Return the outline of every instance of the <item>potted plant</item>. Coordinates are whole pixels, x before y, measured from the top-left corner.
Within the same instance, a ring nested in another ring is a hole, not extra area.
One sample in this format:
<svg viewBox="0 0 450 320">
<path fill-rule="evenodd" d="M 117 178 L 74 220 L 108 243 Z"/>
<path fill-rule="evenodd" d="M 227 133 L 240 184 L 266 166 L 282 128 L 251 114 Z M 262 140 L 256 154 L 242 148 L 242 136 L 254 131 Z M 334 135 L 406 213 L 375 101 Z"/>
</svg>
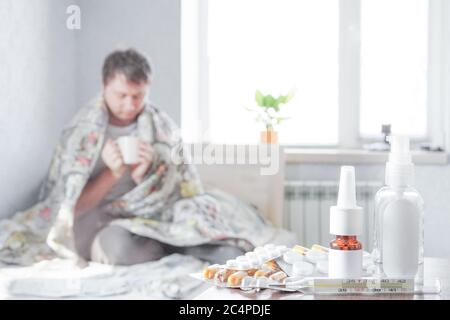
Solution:
<svg viewBox="0 0 450 320">
<path fill-rule="evenodd" d="M 280 105 L 288 103 L 294 96 L 295 92 L 296 91 L 292 90 L 286 95 L 280 95 L 276 98 L 271 95 L 265 95 L 261 93 L 258 89 L 255 94 L 255 100 L 257 104 L 257 107 L 251 108 L 246 109 L 256 113 L 256 121 L 264 124 L 265 130 L 261 132 L 260 136 L 262 143 L 270 144 L 278 142 L 278 133 L 274 130 L 276 126 L 280 124 L 284 120 L 289 118 L 281 115 L 280 109 Z"/>
</svg>

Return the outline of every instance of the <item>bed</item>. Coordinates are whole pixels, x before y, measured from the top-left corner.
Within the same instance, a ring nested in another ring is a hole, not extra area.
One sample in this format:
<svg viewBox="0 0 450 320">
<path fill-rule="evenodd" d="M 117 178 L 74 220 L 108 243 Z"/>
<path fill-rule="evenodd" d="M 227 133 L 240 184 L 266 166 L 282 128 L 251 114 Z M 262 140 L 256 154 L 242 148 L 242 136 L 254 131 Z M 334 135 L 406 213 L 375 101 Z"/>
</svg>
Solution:
<svg viewBox="0 0 450 320">
<path fill-rule="evenodd" d="M 209 287 L 197 279 L 189 277 L 190 273 L 200 272 L 207 264 L 191 256 L 173 254 L 154 262 L 150 262 L 129 266 L 112 266 L 91 262 L 86 265 L 82 266 L 71 260 L 56 259 L 42 262 L 28 267 L 21 267 L 4 265 L 0 267 L 0 299 L 191 299 Z M 281 226 L 282 217 L 283 179 L 284 171 L 281 166 L 284 162 L 280 161 L 280 171 L 274 176 L 260 176 L 259 165 L 209 165 L 197 166 L 199 173 L 207 188 L 219 188 L 238 197 L 254 206 L 275 226 Z M 293 234 L 280 228 L 271 243 L 292 246 L 297 242 Z"/>
</svg>

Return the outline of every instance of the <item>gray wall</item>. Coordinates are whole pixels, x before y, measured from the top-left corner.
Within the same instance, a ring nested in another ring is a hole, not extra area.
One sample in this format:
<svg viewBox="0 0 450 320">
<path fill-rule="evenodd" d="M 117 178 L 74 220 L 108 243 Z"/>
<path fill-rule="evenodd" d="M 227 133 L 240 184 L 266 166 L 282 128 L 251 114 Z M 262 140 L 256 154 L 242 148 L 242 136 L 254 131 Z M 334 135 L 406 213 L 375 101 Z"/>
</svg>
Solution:
<svg viewBox="0 0 450 320">
<path fill-rule="evenodd" d="M 180 76 L 180 0 L 98 0 L 94 1 L 82 0 L 0 0 L 0 142 L 3 156 L 0 161 L 0 217 L 5 217 L 30 206 L 36 201 L 38 189 L 47 171 L 54 146 L 63 127 L 81 106 L 91 99 L 101 88 L 101 68 L 105 55 L 114 49 L 132 46 L 147 53 L 153 65 L 154 79 L 150 95 L 151 100 L 165 110 L 179 123 L 181 91 Z M 66 8 L 73 3 L 81 7 L 81 30 L 66 29 Z"/>
<path fill-rule="evenodd" d="M 80 84 L 77 103 L 82 104 L 90 100 L 101 87 L 101 67 L 105 56 L 114 49 L 134 47 L 148 54 L 154 70 L 154 79 L 150 93 L 151 100 L 166 111 L 173 117 L 176 122 L 180 124 L 181 77 L 180 79 L 181 57 L 180 23 L 181 19 L 180 0 L 87 0 L 78 0 L 82 15 L 82 23 L 81 30 L 77 32 L 76 52 L 78 73 L 77 80 Z"/>
<path fill-rule="evenodd" d="M 36 199 L 36 192 L 48 168 L 52 151 L 64 123 L 68 121 L 76 107 L 76 89 L 74 55 L 74 34 L 65 28 L 66 19 L 65 10 L 72 1 L 46 0 L 40 1 L 18 0 L 1 0 L 0 5 L 0 143 L 2 150 L 0 165 L 0 217 L 5 217 L 32 204 Z"/>
</svg>

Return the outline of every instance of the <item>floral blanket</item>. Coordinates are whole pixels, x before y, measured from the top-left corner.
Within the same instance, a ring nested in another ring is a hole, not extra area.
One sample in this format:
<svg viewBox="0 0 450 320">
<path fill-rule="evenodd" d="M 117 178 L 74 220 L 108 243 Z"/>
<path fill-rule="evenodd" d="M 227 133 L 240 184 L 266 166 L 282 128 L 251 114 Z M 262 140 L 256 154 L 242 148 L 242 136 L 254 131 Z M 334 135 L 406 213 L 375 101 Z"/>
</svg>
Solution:
<svg viewBox="0 0 450 320">
<path fill-rule="evenodd" d="M 153 163 L 144 180 L 132 190 L 108 204 L 108 212 L 117 217 L 112 223 L 123 227 L 136 234 L 156 239 L 162 242 L 179 246 L 184 246 L 223 242 L 240 247 L 245 250 L 250 250 L 255 246 L 266 243 L 272 239 L 276 231 L 254 208 L 224 193 L 218 192 L 205 192 L 194 166 L 185 161 L 178 161 L 185 156 L 180 152 L 182 143 L 177 126 L 166 114 L 147 101 L 145 107 L 137 119 L 138 137 L 151 143 L 155 151 Z M 63 132 L 54 154 L 47 177 L 42 186 L 38 203 L 26 210 L 16 213 L 9 219 L 0 220 L 0 263 L 27 265 L 40 261 L 57 257 L 79 260 L 75 247 L 73 231 L 74 208 L 100 154 L 109 118 L 108 112 L 104 102 L 100 97 L 79 111 Z M 177 161 L 172 160 L 174 152 L 178 152 Z"/>
</svg>

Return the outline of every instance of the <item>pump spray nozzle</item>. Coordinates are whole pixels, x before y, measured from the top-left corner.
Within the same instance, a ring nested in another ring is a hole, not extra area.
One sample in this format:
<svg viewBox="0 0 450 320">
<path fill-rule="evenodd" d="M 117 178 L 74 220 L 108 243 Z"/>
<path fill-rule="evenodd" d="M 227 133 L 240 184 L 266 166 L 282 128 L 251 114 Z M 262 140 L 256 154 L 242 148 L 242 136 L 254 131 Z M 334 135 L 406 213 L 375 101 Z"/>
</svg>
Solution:
<svg viewBox="0 0 450 320">
<path fill-rule="evenodd" d="M 391 145 L 391 149 L 388 161 L 386 165 L 386 170 L 385 181 L 387 185 L 405 186 L 412 184 L 413 180 L 414 172 L 414 164 L 413 166 L 410 150 L 409 138 L 406 136 L 396 135 L 394 136 L 389 136 L 389 140 Z"/>
<path fill-rule="evenodd" d="M 350 166 L 342 166 L 341 169 L 339 187 L 337 205 L 338 208 L 356 208 L 356 199 L 355 176 L 355 172 L 354 167 Z"/>
<path fill-rule="evenodd" d="M 339 187 L 337 205 L 330 208 L 330 233 L 336 235 L 360 235 L 362 232 L 362 220 L 363 216 L 361 207 L 357 206 L 356 201 L 355 174 L 355 169 L 351 166 L 342 166 L 341 170 Z"/>
<path fill-rule="evenodd" d="M 330 244 L 329 257 L 329 278 L 357 278 L 361 276 L 362 272 L 362 244 L 358 241 L 357 236 L 362 234 L 363 228 L 363 209 L 356 204 L 355 171 L 354 167 L 350 166 L 342 166 L 341 170 L 337 205 L 330 208 L 330 233 L 336 237 Z"/>
<path fill-rule="evenodd" d="M 391 149 L 389 157 L 389 162 L 397 164 L 408 164 L 412 163 L 411 159 L 410 148 L 409 138 L 406 136 L 402 136 L 398 135 L 396 136 L 389 136 L 389 140 L 391 145 Z"/>
</svg>

